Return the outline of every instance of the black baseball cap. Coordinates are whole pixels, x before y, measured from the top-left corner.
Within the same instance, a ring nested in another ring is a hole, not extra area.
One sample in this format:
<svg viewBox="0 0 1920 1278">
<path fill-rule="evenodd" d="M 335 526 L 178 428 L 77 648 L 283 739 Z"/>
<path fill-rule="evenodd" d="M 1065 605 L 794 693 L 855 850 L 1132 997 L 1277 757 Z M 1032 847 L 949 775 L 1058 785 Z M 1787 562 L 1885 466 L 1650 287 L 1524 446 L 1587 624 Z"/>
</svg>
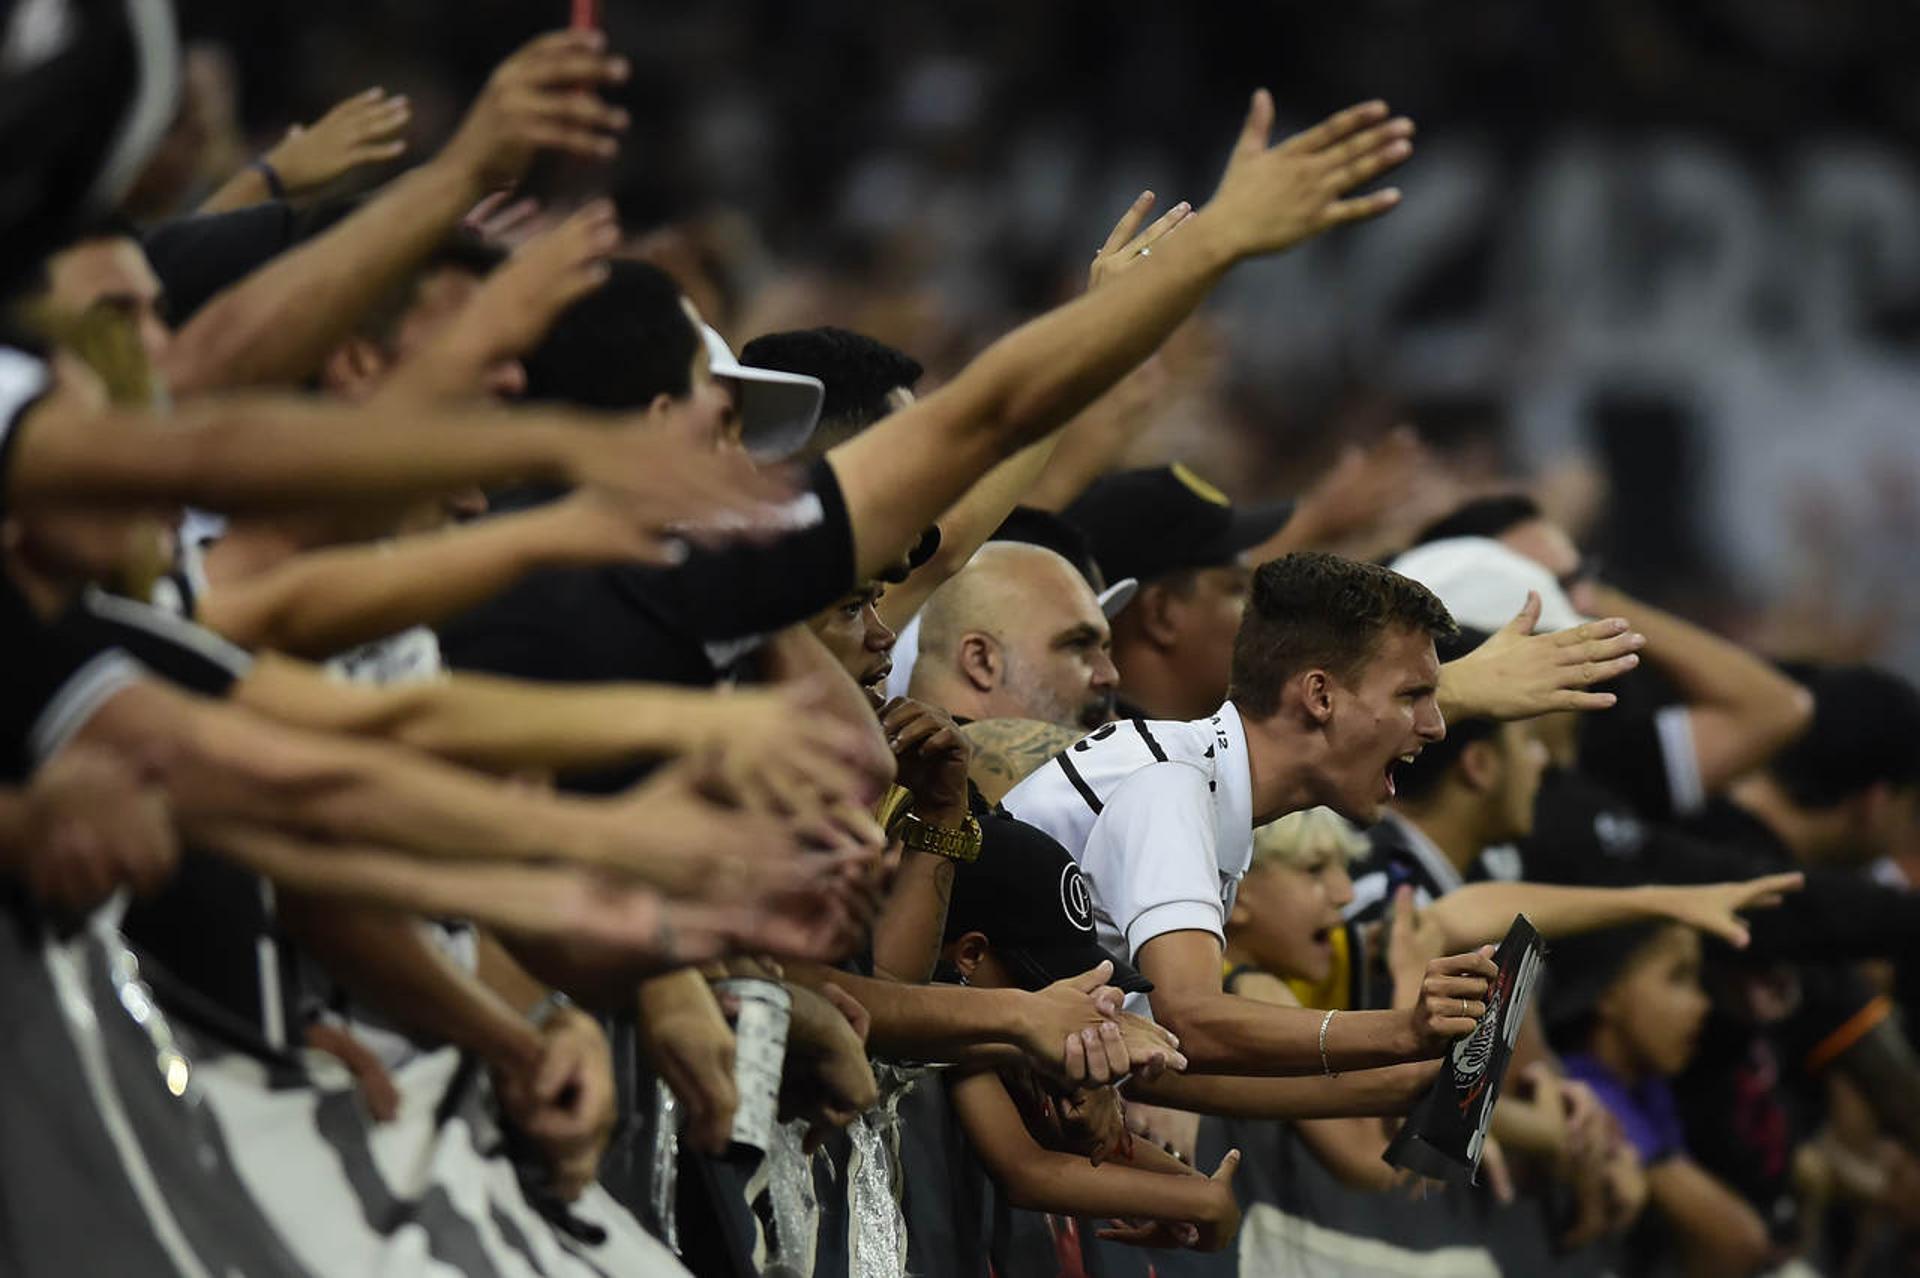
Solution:
<svg viewBox="0 0 1920 1278">
<path fill-rule="evenodd" d="M 1115 966 L 1109 983 L 1128 993 L 1149 993 L 1153 987 L 1134 967 L 1102 948 L 1095 935 L 1090 890 L 1077 864 L 1058 842 L 1039 829 L 999 812 L 981 814 L 982 844 L 979 859 L 958 866 L 948 912 L 945 938 L 948 942 L 975 930 L 987 936 L 994 955 L 1014 972 L 1024 987 L 1034 989 L 1079 975 L 1108 960 Z"/>
<path fill-rule="evenodd" d="M 1102 477 L 1062 513 L 1086 536 L 1098 564 L 1109 580 L 1131 577 L 1144 582 L 1175 572 L 1229 565 L 1277 532 L 1291 517 L 1295 504 L 1287 501 L 1235 508 L 1223 492 L 1180 463 L 1167 466 L 1121 471 Z"/>
<path fill-rule="evenodd" d="M 1034 545 L 1053 551 L 1069 562 L 1080 574 L 1096 595 L 1104 616 L 1110 620 L 1124 609 L 1137 592 L 1138 580 L 1130 577 L 1117 579 L 1109 583 L 1103 574 L 1085 535 L 1076 527 L 1054 512 L 1019 504 L 1012 510 L 988 540 Z"/>
</svg>

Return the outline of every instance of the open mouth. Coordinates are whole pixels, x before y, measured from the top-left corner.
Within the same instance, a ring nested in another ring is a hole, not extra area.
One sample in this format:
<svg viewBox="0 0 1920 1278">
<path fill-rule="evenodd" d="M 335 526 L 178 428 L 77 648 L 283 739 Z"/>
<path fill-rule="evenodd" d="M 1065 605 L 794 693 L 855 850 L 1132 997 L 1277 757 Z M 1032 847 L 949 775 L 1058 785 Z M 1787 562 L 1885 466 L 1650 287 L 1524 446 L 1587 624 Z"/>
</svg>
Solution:
<svg viewBox="0 0 1920 1278">
<path fill-rule="evenodd" d="M 1394 773 L 1396 767 L 1402 764 L 1411 764 L 1418 756 L 1420 750 L 1416 749 L 1398 756 L 1387 764 L 1383 771 L 1386 795 L 1390 799 L 1396 796 L 1397 788 Z"/>
</svg>

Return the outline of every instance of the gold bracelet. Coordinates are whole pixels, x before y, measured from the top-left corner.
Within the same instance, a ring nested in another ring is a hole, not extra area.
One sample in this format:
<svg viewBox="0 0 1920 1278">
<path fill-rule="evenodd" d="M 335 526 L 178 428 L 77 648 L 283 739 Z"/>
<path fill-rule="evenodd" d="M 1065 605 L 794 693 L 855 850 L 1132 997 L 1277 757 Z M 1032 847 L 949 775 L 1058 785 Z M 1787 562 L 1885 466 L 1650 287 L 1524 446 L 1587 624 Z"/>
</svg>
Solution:
<svg viewBox="0 0 1920 1278">
<path fill-rule="evenodd" d="M 1336 1009 L 1328 1009 L 1320 1025 L 1318 1039 L 1320 1054 L 1323 1066 L 1323 1071 L 1328 1078 L 1336 1078 L 1340 1075 L 1331 1069 L 1327 1048 L 1327 1035 L 1330 1024 L 1335 1014 Z"/>
</svg>

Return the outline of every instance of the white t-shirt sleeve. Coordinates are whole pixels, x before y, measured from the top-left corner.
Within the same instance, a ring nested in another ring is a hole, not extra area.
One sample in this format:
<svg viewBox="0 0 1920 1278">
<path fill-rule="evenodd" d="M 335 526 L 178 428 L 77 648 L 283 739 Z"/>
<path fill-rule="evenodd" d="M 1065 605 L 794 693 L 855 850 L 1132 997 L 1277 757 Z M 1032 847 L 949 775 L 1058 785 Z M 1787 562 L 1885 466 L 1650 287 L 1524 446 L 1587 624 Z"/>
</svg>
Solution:
<svg viewBox="0 0 1920 1278">
<path fill-rule="evenodd" d="M 1139 769 L 1109 797 L 1091 831 L 1080 860 L 1103 909 L 1125 941 L 1130 958 L 1153 937 L 1180 930 L 1205 930 L 1224 940 L 1222 890 L 1217 861 L 1214 806 L 1205 773 L 1189 765 L 1173 761 Z"/>
</svg>

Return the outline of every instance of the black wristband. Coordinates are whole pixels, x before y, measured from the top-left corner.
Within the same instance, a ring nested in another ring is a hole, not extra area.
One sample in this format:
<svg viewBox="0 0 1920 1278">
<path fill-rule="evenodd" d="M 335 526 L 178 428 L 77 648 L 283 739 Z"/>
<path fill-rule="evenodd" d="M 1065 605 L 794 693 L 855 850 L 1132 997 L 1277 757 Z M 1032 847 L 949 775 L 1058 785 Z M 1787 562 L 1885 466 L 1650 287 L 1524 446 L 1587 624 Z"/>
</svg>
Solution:
<svg viewBox="0 0 1920 1278">
<path fill-rule="evenodd" d="M 272 199 L 284 201 L 287 197 L 287 191 L 279 174 L 266 158 L 256 158 L 249 166 L 260 174 L 267 187 Z"/>
</svg>

